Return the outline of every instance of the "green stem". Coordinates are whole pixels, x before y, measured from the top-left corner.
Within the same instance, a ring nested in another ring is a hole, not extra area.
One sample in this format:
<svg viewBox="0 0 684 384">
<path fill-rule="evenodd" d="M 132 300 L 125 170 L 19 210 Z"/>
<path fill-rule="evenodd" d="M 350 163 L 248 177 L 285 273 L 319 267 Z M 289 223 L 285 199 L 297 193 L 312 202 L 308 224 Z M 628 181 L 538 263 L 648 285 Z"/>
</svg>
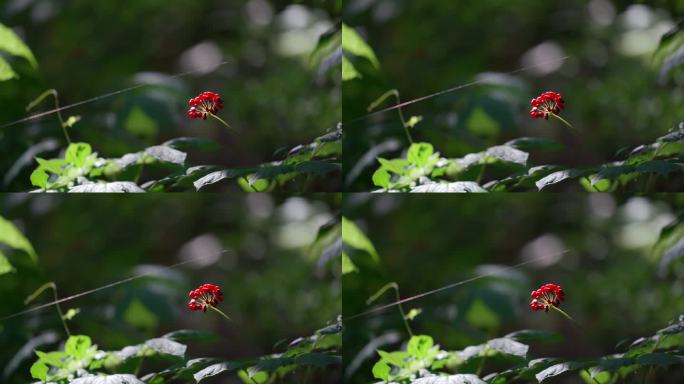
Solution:
<svg viewBox="0 0 684 384">
<path fill-rule="evenodd" d="M 588 369 L 584 369 L 585 373 L 587 373 L 588 376 L 597 384 L 601 384 L 596 378 L 591 376 L 591 374 Z"/>
<path fill-rule="evenodd" d="M 558 115 L 553 113 L 551 113 L 551 117 L 552 116 L 560 121 L 573 130 L 577 130 L 571 124 L 564 119 Z"/>
<path fill-rule="evenodd" d="M 575 320 L 569 315 L 561 309 L 560 308 L 555 306 L 556 305 L 551 305 L 551 309 L 552 308 L 560 313 L 565 317 L 570 320 L 574 322 Z"/>
<path fill-rule="evenodd" d="M 408 333 L 410 337 L 413 337 L 413 333 L 411 328 L 406 317 L 403 307 L 404 306 L 400 303 L 398 306 L 399 310 Z M 399 295 L 398 284 L 395 288 L 396 298 L 398 302 L 401 301 L 400 294 Z"/>
<path fill-rule="evenodd" d="M 409 335 L 412 337 L 413 333 L 411 329 L 405 314 L 401 301 L 398 284 L 396 282 L 392 282 L 386 284 L 365 302 L 368 306 L 383 295 L 386 291 L 390 289 L 394 289 L 396 299 L 399 303 L 397 306 L 400 312 L 403 321 Z"/>
<path fill-rule="evenodd" d="M 226 314 L 216 307 L 209 305 L 210 306 L 208 307 L 217 312 L 225 318 L 230 321 L 232 321 L 232 319 L 226 315 Z"/>
<path fill-rule="evenodd" d="M 482 165 L 482 167 L 476 181 L 478 183 L 476 184 L 481 184 L 481 180 L 483 179 L 486 169 L 487 162 Z"/>
<path fill-rule="evenodd" d="M 143 362 L 145 358 L 145 355 L 143 355 L 139 361 L 138 363 L 135 371 L 134 374 L 136 377 L 138 376 L 140 371 L 142 367 Z"/>
<path fill-rule="evenodd" d="M 212 113 L 209 113 L 210 116 L 214 118 L 220 122 L 225 126 L 230 129 L 232 129 L 232 127 L 226 122 L 218 116 Z"/>
<path fill-rule="evenodd" d="M 32 301 L 42 293 L 45 289 L 50 288 L 52 289 L 55 302 L 56 302 L 56 307 L 61 321 L 68 337 L 72 336 L 67 325 L 60 305 L 58 301 L 58 297 L 56 285 L 53 281 L 48 283 L 46 283 L 40 287 L 31 295 L 24 301 L 25 305 Z"/>
</svg>

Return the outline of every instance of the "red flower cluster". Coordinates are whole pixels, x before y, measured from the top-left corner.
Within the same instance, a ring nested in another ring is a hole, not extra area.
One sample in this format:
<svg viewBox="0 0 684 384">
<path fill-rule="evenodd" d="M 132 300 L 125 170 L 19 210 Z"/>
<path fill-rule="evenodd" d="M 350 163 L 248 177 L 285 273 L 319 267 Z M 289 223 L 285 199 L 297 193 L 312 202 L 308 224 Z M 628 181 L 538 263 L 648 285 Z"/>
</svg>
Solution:
<svg viewBox="0 0 684 384">
<path fill-rule="evenodd" d="M 189 104 L 190 108 L 187 114 L 191 119 L 199 118 L 206 119 L 207 115 L 211 114 L 216 115 L 223 107 L 223 100 L 221 99 L 219 94 L 212 92 L 203 92 L 196 97 L 189 100 Z"/>
<path fill-rule="evenodd" d="M 533 291 L 531 294 L 532 300 L 530 304 L 530 308 L 535 311 L 540 310 L 545 310 L 547 313 L 551 306 L 558 307 L 565 299 L 565 294 L 563 290 L 560 286 L 553 284 L 546 284 L 541 286 L 538 290 Z"/>
<path fill-rule="evenodd" d="M 222 292 L 219 286 L 211 284 L 203 284 L 196 289 L 190 292 L 189 296 L 191 299 L 188 304 L 188 308 L 193 311 L 202 310 L 206 312 L 206 310 L 209 306 L 216 307 L 219 303 L 223 301 Z"/>
<path fill-rule="evenodd" d="M 530 112 L 530 117 L 535 118 L 543 118 L 548 120 L 549 115 L 552 114 L 558 115 L 565 107 L 563 98 L 559 93 L 548 91 L 535 98 L 531 102 L 532 108 Z"/>
</svg>

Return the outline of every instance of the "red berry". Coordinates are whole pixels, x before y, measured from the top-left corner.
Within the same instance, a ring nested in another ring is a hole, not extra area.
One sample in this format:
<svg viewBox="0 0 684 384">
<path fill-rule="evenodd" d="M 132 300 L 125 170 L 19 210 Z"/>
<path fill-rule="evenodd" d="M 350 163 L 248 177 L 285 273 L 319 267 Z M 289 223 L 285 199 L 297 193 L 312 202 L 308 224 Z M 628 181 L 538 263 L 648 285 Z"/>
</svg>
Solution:
<svg viewBox="0 0 684 384">
<path fill-rule="evenodd" d="M 549 114 L 559 114 L 565 107 L 564 100 L 560 94 L 552 91 L 548 91 L 543 93 L 539 96 L 531 100 L 532 109 L 530 112 L 530 117 L 535 118 L 543 118 L 548 120 Z"/>
</svg>

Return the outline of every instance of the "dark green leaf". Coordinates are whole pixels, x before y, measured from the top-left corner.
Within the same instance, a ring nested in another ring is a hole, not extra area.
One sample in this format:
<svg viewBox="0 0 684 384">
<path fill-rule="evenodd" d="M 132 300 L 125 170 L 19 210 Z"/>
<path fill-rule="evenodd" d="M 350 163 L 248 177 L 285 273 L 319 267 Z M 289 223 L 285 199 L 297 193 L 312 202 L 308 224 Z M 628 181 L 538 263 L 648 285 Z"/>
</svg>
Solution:
<svg viewBox="0 0 684 384">
<path fill-rule="evenodd" d="M 487 191 L 478 184 L 474 182 L 453 182 L 451 183 L 434 183 L 418 186 L 411 189 L 411 193 L 482 193 Z"/>
<path fill-rule="evenodd" d="M 559 171 L 552 173 L 541 179 L 535 183 L 539 191 L 540 191 L 546 187 L 552 185 L 557 184 L 566 180 L 586 176 L 591 172 L 586 170 L 572 169 L 567 170 Z"/>
<path fill-rule="evenodd" d="M 510 146 L 495 146 L 487 149 L 486 154 L 498 160 L 508 162 L 519 164 L 525 166 L 529 157 L 528 153 L 514 148 Z"/>
<path fill-rule="evenodd" d="M 412 384 L 487 384 L 477 376 L 472 374 L 455 374 L 457 375 L 443 376 L 436 376 L 420 378 L 412 381 Z"/>
<path fill-rule="evenodd" d="M 162 144 L 163 146 L 170 147 L 183 151 L 194 150 L 198 150 L 204 152 L 209 152 L 217 150 L 221 147 L 220 144 L 210 139 L 190 137 L 180 137 L 167 141 Z"/>
<path fill-rule="evenodd" d="M 69 193 L 140 193 L 145 191 L 134 183 L 132 182 L 111 182 L 109 183 L 92 183 L 80 185 L 69 189 Z"/>
<path fill-rule="evenodd" d="M 560 375 L 564 373 L 578 370 L 588 368 L 596 364 L 593 362 L 566 362 L 553 365 L 547 368 L 535 375 L 536 378 L 540 383 L 547 379 Z"/>
<path fill-rule="evenodd" d="M 554 151 L 559 150 L 563 148 L 562 144 L 556 141 L 548 139 L 542 138 L 525 137 L 521 138 L 515 139 L 506 143 L 506 145 L 523 151 L 538 150 L 543 150 Z"/>
<path fill-rule="evenodd" d="M 183 344 L 174 341 L 166 338 L 156 338 L 145 341 L 145 346 L 157 352 L 164 354 L 176 356 L 183 358 L 187 347 Z"/>
<path fill-rule="evenodd" d="M 539 341 L 544 342 L 549 342 L 553 343 L 562 341 L 563 337 L 558 333 L 549 331 L 533 330 L 519 330 L 521 331 L 511 332 L 504 337 L 513 339 L 519 342 L 526 343 Z"/>
<path fill-rule="evenodd" d="M 144 152 L 148 155 L 160 161 L 183 165 L 187 156 L 186 153 L 170 147 L 161 145 L 162 146 L 154 146 L 146 148 Z"/>
<path fill-rule="evenodd" d="M 127 374 L 113 374 L 115 375 L 99 376 L 94 376 L 78 378 L 71 381 L 70 380 L 70 384 L 145 384 L 133 375 Z"/>
<path fill-rule="evenodd" d="M 506 354 L 513 355 L 521 357 L 526 358 L 529 347 L 526 345 L 508 338 L 498 338 L 487 341 L 487 345 L 488 347 L 498 352 Z"/>
<path fill-rule="evenodd" d="M 161 337 L 169 339 L 179 342 L 183 343 L 192 342 L 214 342 L 220 340 L 220 336 L 214 333 L 206 331 L 198 330 L 178 330 L 166 334 Z"/>
</svg>

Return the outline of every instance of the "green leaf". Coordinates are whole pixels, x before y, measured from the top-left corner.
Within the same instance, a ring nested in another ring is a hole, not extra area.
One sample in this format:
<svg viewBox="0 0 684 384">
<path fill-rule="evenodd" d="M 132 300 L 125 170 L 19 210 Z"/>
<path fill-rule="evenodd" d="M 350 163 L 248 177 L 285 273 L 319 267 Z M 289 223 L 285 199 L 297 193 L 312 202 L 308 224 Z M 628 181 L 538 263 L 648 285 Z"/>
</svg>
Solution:
<svg viewBox="0 0 684 384">
<path fill-rule="evenodd" d="M 663 367 L 671 365 L 680 364 L 684 363 L 684 356 L 673 355 L 665 353 L 649 353 L 637 357 L 638 363 L 644 365 L 654 365 L 658 366 Z"/>
<path fill-rule="evenodd" d="M 210 152 L 218 150 L 221 146 L 220 144 L 215 141 L 210 139 L 190 137 L 180 137 L 164 142 L 162 146 L 171 147 L 183 151 L 194 150 L 198 150 L 204 152 Z"/>
<path fill-rule="evenodd" d="M 409 148 L 407 155 L 407 160 L 411 163 L 416 165 L 420 167 L 427 165 L 428 160 L 434 152 L 433 146 L 428 143 L 413 143 Z"/>
<path fill-rule="evenodd" d="M 78 378 L 70 381 L 69 384 L 145 384 L 133 375 L 129 374 L 113 374 L 115 375 L 98 376 L 94 376 Z"/>
<path fill-rule="evenodd" d="M 526 345 L 518 342 L 511 339 L 505 338 L 498 338 L 487 341 L 487 345 L 488 347 L 498 352 L 505 354 L 517 356 L 524 358 L 526 358 L 529 347 Z"/>
<path fill-rule="evenodd" d="M 65 345 L 65 350 L 66 354 L 72 356 L 76 359 L 79 360 L 85 356 L 92 343 L 90 337 L 85 335 L 75 335 L 69 337 Z"/>
<path fill-rule="evenodd" d="M 30 178 L 32 185 L 46 190 L 49 176 L 45 169 L 41 165 L 31 173 Z"/>
<path fill-rule="evenodd" d="M 406 121 L 406 125 L 407 127 L 412 129 L 413 128 L 423 120 L 423 117 L 421 116 L 411 116 L 407 122 Z"/>
<path fill-rule="evenodd" d="M 192 342 L 213 342 L 218 341 L 222 338 L 220 336 L 212 332 L 199 330 L 191 330 L 185 329 L 171 332 L 164 335 L 161 337 L 183 343 Z"/>
<path fill-rule="evenodd" d="M 495 146 L 487 149 L 486 154 L 498 160 L 507 162 L 514 163 L 526 166 L 529 155 L 528 153 L 514 148 L 509 146 Z"/>
<path fill-rule="evenodd" d="M 129 112 L 127 117 L 123 123 L 125 130 L 141 138 L 155 138 L 159 130 L 158 123 L 146 113 L 144 109 L 137 105 L 135 105 Z"/>
<path fill-rule="evenodd" d="M 563 337 L 559 333 L 547 331 L 533 330 L 521 330 L 514 332 L 510 333 L 505 336 L 507 338 L 513 339 L 519 342 L 525 343 L 534 342 L 547 342 L 554 343 L 562 341 Z"/>
<path fill-rule="evenodd" d="M 483 193 L 487 191 L 478 184 L 474 182 L 453 182 L 451 183 L 432 183 L 418 186 L 411 189 L 411 193 Z"/>
<path fill-rule="evenodd" d="M 185 162 L 187 155 L 186 153 L 170 147 L 162 145 L 156 146 L 149 147 L 145 149 L 144 153 L 159 161 L 177 164 L 182 166 Z"/>
<path fill-rule="evenodd" d="M 37 262 L 37 255 L 32 245 L 14 225 L 14 224 L 0 216 L 0 243 L 4 244 L 15 249 L 21 250 L 28 254 L 34 264 Z"/>
<path fill-rule="evenodd" d="M 342 363 L 341 356 L 330 355 L 324 353 L 312 352 L 310 353 L 306 353 L 295 357 L 294 363 L 297 365 L 303 366 L 324 367 L 328 365 L 337 365 Z"/>
<path fill-rule="evenodd" d="M 386 361 L 388 363 L 398 367 L 404 367 L 406 364 L 406 360 L 412 355 L 406 351 L 402 351 L 388 352 L 380 350 L 377 350 L 377 353 L 381 356 L 382 360 Z"/>
<path fill-rule="evenodd" d="M 358 269 L 353 262 L 345 252 L 343 252 L 342 255 L 342 274 L 344 275 L 349 273 L 358 272 Z"/>
<path fill-rule="evenodd" d="M 411 321 L 413 320 L 422 313 L 422 309 L 418 308 L 412 308 L 405 317 L 405 319 Z"/>
<path fill-rule="evenodd" d="M 342 26 L 342 44 L 343 50 L 356 56 L 363 57 L 367 59 L 376 69 L 380 69 L 380 63 L 372 49 L 354 29 L 343 23 Z M 344 60 L 343 62 L 343 73 L 344 71 Z"/>
<path fill-rule="evenodd" d="M 219 171 L 212 172 L 195 181 L 193 184 L 197 191 L 204 187 L 208 185 L 214 184 L 228 178 L 234 178 L 239 177 L 246 176 L 254 172 L 255 168 L 243 168 L 239 169 L 226 169 Z"/>
<path fill-rule="evenodd" d="M 280 368 L 288 366 L 294 364 L 294 358 L 275 358 L 269 357 L 260 359 L 254 366 L 248 368 L 247 371 L 250 377 L 254 376 L 261 372 L 272 373 Z"/>
<path fill-rule="evenodd" d="M 354 66 L 347 58 L 343 56 L 342 59 L 342 81 L 349 81 L 358 78 L 362 78 L 362 76 Z"/>
<path fill-rule="evenodd" d="M 25 58 L 31 64 L 33 68 L 37 68 L 38 64 L 33 54 L 26 44 L 10 29 L 0 22 L 0 49 L 5 51 L 12 55 Z"/>
<path fill-rule="evenodd" d="M 476 327 L 492 330 L 497 329 L 500 323 L 498 315 L 481 299 L 475 299 L 465 315 L 468 323 Z"/>
<path fill-rule="evenodd" d="M 591 172 L 586 170 L 572 169 L 568 169 L 552 173 L 539 180 L 535 183 L 539 191 L 551 185 L 557 184 L 569 179 L 573 179 L 586 176 Z"/>
<path fill-rule="evenodd" d="M 30 369 L 31 376 L 36 379 L 38 379 L 46 383 L 47 379 L 48 367 L 43 361 L 39 360 L 33 364 Z"/>
<path fill-rule="evenodd" d="M 412 381 L 412 384 L 486 384 L 486 382 L 481 379 L 477 376 L 472 374 L 455 374 L 457 375 L 443 376 L 437 376 L 420 378 Z"/>
<path fill-rule="evenodd" d="M 152 330 L 157 326 L 159 322 L 156 315 L 145 306 L 138 298 L 134 298 L 126 308 L 123 314 L 124 320 L 129 324 L 136 327 L 148 330 Z"/>
<path fill-rule="evenodd" d="M 544 138 L 522 137 L 510 141 L 505 144 L 506 145 L 523 151 L 538 150 L 556 151 L 562 149 L 563 145 L 556 141 Z"/>
<path fill-rule="evenodd" d="M 246 363 L 230 362 L 223 362 L 221 363 L 213 364 L 199 371 L 193 375 L 195 381 L 199 383 L 203 379 L 215 376 L 222 373 L 234 371 L 243 367 Z"/>
<path fill-rule="evenodd" d="M 78 308 L 70 308 L 66 313 L 63 317 L 64 320 L 72 320 L 76 315 L 80 313 L 80 309 Z"/>
<path fill-rule="evenodd" d="M 379 264 L 380 260 L 379 255 L 371 242 L 355 223 L 342 216 L 342 234 L 343 242 L 350 247 L 364 251 L 370 255 L 375 263 Z"/>
<path fill-rule="evenodd" d="M 69 193 L 141 193 L 145 191 L 133 182 L 112 182 L 108 183 L 92 183 L 80 185 L 69 189 Z"/>
<path fill-rule="evenodd" d="M 64 123 L 64 127 L 66 128 L 70 128 L 72 127 L 81 120 L 81 117 L 79 116 L 69 116 L 65 122 Z"/>
<path fill-rule="evenodd" d="M 70 163 L 77 167 L 81 167 L 85 164 L 87 157 L 91 155 L 92 149 L 90 145 L 86 143 L 71 143 L 68 147 L 65 154 L 65 159 L 67 163 Z"/>
<path fill-rule="evenodd" d="M 311 160 L 310 161 L 306 161 L 296 164 L 294 168 L 294 172 L 312 174 L 322 176 L 328 173 L 339 171 L 341 170 L 340 164 L 325 162 L 327 161 Z"/>
<path fill-rule="evenodd" d="M 185 345 L 166 338 L 153 338 L 145 342 L 145 346 L 157 352 L 162 354 L 176 356 L 184 359 L 185 352 L 187 348 Z"/>
<path fill-rule="evenodd" d="M 63 159 L 55 159 L 47 160 L 37 157 L 35 158 L 39 165 L 47 171 L 54 174 L 59 175 L 63 173 L 64 169 L 63 167 L 68 163 Z"/>
<path fill-rule="evenodd" d="M 412 355 L 419 359 L 423 359 L 427 354 L 429 350 L 433 347 L 434 343 L 432 337 L 425 335 L 418 335 L 412 337 L 409 341 L 407 347 L 407 352 Z"/>
<path fill-rule="evenodd" d="M 535 375 L 536 378 L 540 383 L 547 379 L 560 375 L 567 372 L 579 370 L 588 368 L 596 364 L 593 362 L 589 361 L 587 362 L 568 362 L 556 364 L 551 366 L 547 368 Z"/>
<path fill-rule="evenodd" d="M 55 351 L 47 353 L 35 350 L 35 354 L 38 356 L 40 361 L 42 361 L 46 364 L 51 365 L 55 367 L 63 367 L 64 363 L 63 359 L 67 357 L 67 353 L 60 351 Z"/>
<path fill-rule="evenodd" d="M 0 275 L 11 272 L 12 272 L 16 271 L 9 261 L 2 251 L 0 251 Z"/>
<path fill-rule="evenodd" d="M 377 362 L 376 362 L 372 368 L 372 373 L 374 377 L 375 378 L 380 379 L 384 381 L 389 381 L 389 376 L 391 369 L 391 367 L 387 364 L 385 360 L 381 360 Z"/>
<path fill-rule="evenodd" d="M 485 110 L 481 107 L 476 107 L 470 114 L 465 123 L 469 131 L 477 135 L 488 137 L 494 137 L 500 132 L 500 126 L 498 122 L 489 116 Z"/>
<path fill-rule="evenodd" d="M 0 57 L 0 81 L 4 81 L 9 80 L 15 78 L 19 78 L 19 75 L 14 71 L 6 60 L 1 56 Z"/>
</svg>

